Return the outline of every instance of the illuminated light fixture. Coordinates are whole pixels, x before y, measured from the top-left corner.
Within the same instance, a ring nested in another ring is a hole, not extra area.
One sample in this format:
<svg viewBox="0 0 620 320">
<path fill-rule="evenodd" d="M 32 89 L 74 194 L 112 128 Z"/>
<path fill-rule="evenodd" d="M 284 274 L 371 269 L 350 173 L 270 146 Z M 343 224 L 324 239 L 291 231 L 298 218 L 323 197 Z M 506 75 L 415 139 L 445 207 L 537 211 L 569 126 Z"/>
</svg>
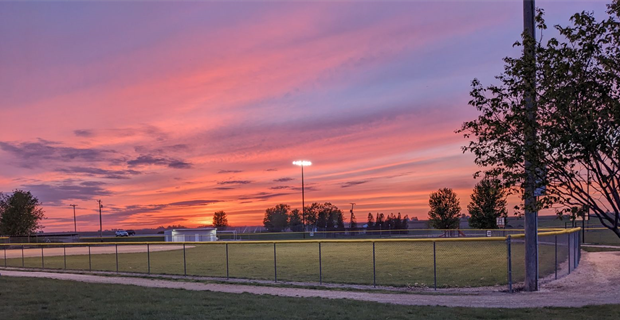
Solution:
<svg viewBox="0 0 620 320">
<path fill-rule="evenodd" d="M 303 170 L 304 166 L 310 166 L 312 163 L 309 161 L 303 160 L 299 160 L 297 161 L 293 161 L 293 165 L 301 166 L 302 186 L 302 224 L 303 228 L 302 235 L 305 240 L 305 233 L 306 229 L 305 220 L 305 203 L 304 182 L 304 175 Z"/>
<path fill-rule="evenodd" d="M 299 160 L 297 161 L 293 161 L 294 166 L 295 165 L 302 166 L 310 166 L 312 163 L 309 161 L 303 160 Z"/>
</svg>

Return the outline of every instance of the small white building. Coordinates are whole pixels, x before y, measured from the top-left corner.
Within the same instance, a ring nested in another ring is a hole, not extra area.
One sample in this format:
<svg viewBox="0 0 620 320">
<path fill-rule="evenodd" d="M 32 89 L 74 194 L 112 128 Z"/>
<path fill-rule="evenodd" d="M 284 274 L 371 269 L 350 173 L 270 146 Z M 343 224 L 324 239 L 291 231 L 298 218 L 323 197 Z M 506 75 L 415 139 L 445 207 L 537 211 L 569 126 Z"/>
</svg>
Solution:
<svg viewBox="0 0 620 320">
<path fill-rule="evenodd" d="M 198 242 L 217 241 L 218 239 L 216 233 L 218 228 L 189 228 L 187 229 L 176 229 L 168 230 L 164 231 L 165 239 L 166 242 Z"/>
</svg>

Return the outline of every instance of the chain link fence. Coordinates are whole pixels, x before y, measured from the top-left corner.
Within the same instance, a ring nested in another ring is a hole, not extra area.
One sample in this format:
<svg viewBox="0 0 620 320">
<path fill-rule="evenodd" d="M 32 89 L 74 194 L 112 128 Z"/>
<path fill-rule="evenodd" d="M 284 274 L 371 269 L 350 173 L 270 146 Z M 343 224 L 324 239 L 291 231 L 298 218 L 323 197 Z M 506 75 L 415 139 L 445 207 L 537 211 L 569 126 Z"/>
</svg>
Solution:
<svg viewBox="0 0 620 320">
<path fill-rule="evenodd" d="M 510 234 L 504 237 L 451 238 L 436 234 L 424 238 L 291 240 L 287 241 L 251 241 L 112 243 L 20 244 L 0 244 L 0 266 L 23 268 L 113 272 L 126 273 L 197 276 L 225 279 L 233 278 L 309 284 L 322 284 L 327 283 L 401 287 L 438 288 L 477 287 L 481 290 L 512 291 L 521 288 L 525 279 L 524 268 L 524 238 L 522 234 Z M 580 229 L 539 232 L 539 277 L 541 281 L 547 281 L 567 275 L 578 266 L 580 259 Z"/>
</svg>

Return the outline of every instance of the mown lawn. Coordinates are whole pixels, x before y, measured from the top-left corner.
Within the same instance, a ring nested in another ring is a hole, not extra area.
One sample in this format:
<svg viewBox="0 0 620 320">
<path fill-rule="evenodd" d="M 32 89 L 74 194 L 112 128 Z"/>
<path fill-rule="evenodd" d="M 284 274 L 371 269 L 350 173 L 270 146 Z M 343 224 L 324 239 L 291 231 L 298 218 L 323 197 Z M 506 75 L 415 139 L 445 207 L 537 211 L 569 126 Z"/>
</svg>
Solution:
<svg viewBox="0 0 620 320">
<path fill-rule="evenodd" d="M 276 244 L 276 267 L 274 271 L 274 244 L 248 244 L 241 242 L 228 245 L 228 273 L 229 277 L 266 280 L 275 280 L 276 273 L 278 281 L 318 282 L 321 275 L 324 283 L 373 284 L 373 243 L 322 243 L 321 248 L 321 272 L 319 268 L 319 248 L 317 243 Z M 469 287 L 503 285 L 507 284 L 507 255 L 505 241 L 459 241 L 455 242 L 437 242 L 435 248 L 437 287 Z M 194 248 L 186 248 L 184 269 L 184 250 L 134 253 L 123 253 L 123 246 L 119 244 L 118 271 L 148 273 L 150 260 L 150 273 L 184 275 L 186 270 L 187 275 L 226 277 L 226 248 L 224 244 L 195 244 Z M 385 243 L 378 242 L 375 246 L 376 285 L 409 286 L 434 286 L 433 242 L 395 242 Z M 116 271 L 116 254 L 92 254 L 90 260 L 90 269 L 100 271 Z M 553 273 L 555 264 L 554 247 L 549 245 L 540 245 L 540 271 L 543 276 Z M 515 241 L 512 246 L 513 278 L 515 282 L 521 281 L 523 276 L 523 245 Z M 89 270 L 89 255 L 70 255 L 72 249 L 68 247 L 66 261 L 67 269 L 80 270 Z M 47 256 L 44 262 L 46 268 L 60 269 L 64 268 L 63 256 Z M 24 260 L 25 267 L 41 268 L 41 257 L 31 257 Z M 20 267 L 22 263 L 21 257 L 7 260 L 7 265 Z M 566 259 L 566 248 L 561 246 L 558 250 L 559 264 Z"/>
<path fill-rule="evenodd" d="M 176 289 L 161 289 L 119 285 L 95 284 L 45 279 L 0 277 L 0 317 L 4 319 L 19 320 L 42 319 L 130 319 L 134 320 L 185 319 L 352 319 L 360 320 L 369 319 L 526 319 L 530 320 L 547 319 L 620 319 L 620 305 L 595 306 L 582 308 L 500 309 L 431 307 L 402 306 L 350 300 L 330 300 L 318 298 L 293 298 L 244 294 L 235 294 L 199 291 L 188 291 Z"/>
</svg>

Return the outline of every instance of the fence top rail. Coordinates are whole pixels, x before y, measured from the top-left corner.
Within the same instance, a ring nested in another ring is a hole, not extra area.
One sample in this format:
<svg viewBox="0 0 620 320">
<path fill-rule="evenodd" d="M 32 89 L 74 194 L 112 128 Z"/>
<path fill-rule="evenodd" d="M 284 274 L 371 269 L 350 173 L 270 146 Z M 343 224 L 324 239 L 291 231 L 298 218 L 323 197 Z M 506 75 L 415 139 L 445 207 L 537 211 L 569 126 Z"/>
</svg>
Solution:
<svg viewBox="0 0 620 320">
<path fill-rule="evenodd" d="M 253 233 L 249 232 L 243 233 L 237 232 L 236 236 L 245 235 L 280 235 L 318 233 L 318 234 L 337 233 L 341 233 L 345 232 L 352 233 L 376 233 L 399 232 L 418 232 L 416 231 L 446 232 L 463 231 L 461 232 L 477 231 L 512 232 L 524 231 L 524 229 L 505 229 L 501 228 L 495 229 L 469 229 L 394 229 L 372 230 L 363 229 L 359 230 L 331 231 L 321 231 L 289 232 L 259 232 Z M 148 238 L 165 237 L 164 233 L 155 235 L 136 235 L 131 237 L 132 239 L 139 238 Z M 105 236 L 101 237 L 97 236 L 88 236 L 80 237 L 80 239 L 102 239 L 100 238 L 108 239 L 119 238 L 116 236 L 113 235 L 109 236 Z M 570 230 L 562 227 L 547 227 L 545 228 L 539 228 L 539 231 L 553 231 Z M 607 230 L 607 228 L 586 228 L 586 230 Z M 217 232 L 233 233 L 235 230 L 223 230 Z M 0 239 L 9 239 L 9 236 L 0 236 Z M 19 236 L 24 238 L 29 236 Z"/>
<path fill-rule="evenodd" d="M 308 240 L 277 240 L 255 241 L 220 241 L 198 242 L 165 242 L 161 241 L 147 242 L 88 242 L 66 243 L 0 243 L 0 247 L 13 246 L 100 246 L 123 245 L 211 245 L 234 244 L 287 244 L 322 243 L 386 243 L 431 242 L 465 242 L 488 241 L 504 241 L 509 237 L 466 237 L 462 238 L 434 238 L 412 239 L 405 239 L 401 238 L 395 239 L 330 239 Z M 539 233 L 539 236 L 566 234 L 572 233 L 581 230 L 580 228 L 574 228 L 570 229 L 563 229 L 562 231 L 544 232 Z M 521 234 L 516 235 L 510 235 L 511 238 L 520 238 L 525 236 Z"/>
<path fill-rule="evenodd" d="M 480 231 L 484 232 L 489 231 L 500 231 L 504 232 L 513 231 L 513 232 L 524 231 L 524 229 L 515 229 L 511 228 L 507 229 L 500 228 L 494 229 L 475 229 L 471 228 L 463 229 L 416 229 L 411 228 L 409 229 L 375 229 L 369 230 L 367 229 L 351 230 L 308 231 L 290 232 L 253 232 L 237 233 L 237 235 L 280 235 L 310 233 L 324 234 L 333 233 L 341 233 L 345 232 L 350 233 L 377 233 L 400 232 L 449 232 L 460 231 L 465 232 L 474 231 Z M 552 231 L 567 230 L 563 227 L 552 227 L 547 228 L 539 228 L 540 231 Z"/>
</svg>

